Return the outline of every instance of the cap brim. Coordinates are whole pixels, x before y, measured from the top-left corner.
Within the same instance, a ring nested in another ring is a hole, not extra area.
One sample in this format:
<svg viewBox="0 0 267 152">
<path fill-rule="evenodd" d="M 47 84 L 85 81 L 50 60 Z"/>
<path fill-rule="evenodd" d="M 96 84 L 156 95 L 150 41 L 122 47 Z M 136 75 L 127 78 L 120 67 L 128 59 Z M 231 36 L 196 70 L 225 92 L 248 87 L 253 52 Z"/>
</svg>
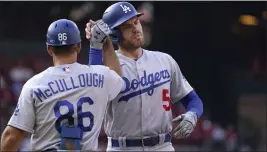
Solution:
<svg viewBox="0 0 267 152">
<path fill-rule="evenodd" d="M 143 13 L 137 13 L 137 17 L 139 17 L 145 14 Z"/>
</svg>

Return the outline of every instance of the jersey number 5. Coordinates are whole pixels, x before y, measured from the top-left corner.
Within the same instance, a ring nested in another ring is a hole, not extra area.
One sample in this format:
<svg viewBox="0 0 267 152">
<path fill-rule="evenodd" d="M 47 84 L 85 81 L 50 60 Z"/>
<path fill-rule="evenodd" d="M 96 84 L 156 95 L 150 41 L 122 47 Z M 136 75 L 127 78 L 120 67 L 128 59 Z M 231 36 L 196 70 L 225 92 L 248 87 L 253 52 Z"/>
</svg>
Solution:
<svg viewBox="0 0 267 152">
<path fill-rule="evenodd" d="M 83 97 L 79 99 L 77 103 L 77 110 L 78 126 L 83 130 L 81 131 L 86 132 L 91 131 L 94 125 L 94 115 L 90 112 L 89 111 L 85 112 L 82 111 L 82 105 L 86 103 L 90 105 L 92 105 L 94 104 L 93 100 L 89 97 Z M 74 112 L 74 108 L 73 104 L 66 100 L 61 100 L 63 101 L 58 101 L 54 107 L 55 116 L 58 118 L 55 125 L 56 128 L 59 133 L 61 132 L 61 121 L 67 119 L 69 124 L 70 125 L 74 125 L 74 120 L 73 116 Z M 60 107 L 63 107 L 61 106 L 66 106 L 68 109 L 68 113 L 62 115 L 60 112 Z M 83 119 L 85 118 L 89 118 L 90 122 L 90 125 L 88 126 L 84 126 L 83 123 Z"/>
<path fill-rule="evenodd" d="M 164 111 L 169 111 L 171 108 L 170 102 L 169 91 L 168 89 L 163 89 L 162 92 L 162 101 L 167 103 L 163 105 L 163 108 L 166 110 Z"/>
</svg>

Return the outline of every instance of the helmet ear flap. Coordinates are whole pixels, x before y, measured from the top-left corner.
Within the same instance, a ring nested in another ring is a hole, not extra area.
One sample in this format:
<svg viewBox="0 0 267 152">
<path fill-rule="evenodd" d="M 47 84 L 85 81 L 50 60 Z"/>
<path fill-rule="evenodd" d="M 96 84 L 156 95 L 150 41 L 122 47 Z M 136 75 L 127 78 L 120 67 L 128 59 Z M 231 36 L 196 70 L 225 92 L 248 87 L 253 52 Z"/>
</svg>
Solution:
<svg viewBox="0 0 267 152">
<path fill-rule="evenodd" d="M 122 38 L 122 34 L 121 31 L 120 31 L 117 29 L 111 29 L 111 34 L 110 32 L 109 36 L 113 44 L 117 44 L 117 46 L 120 42 Z"/>
</svg>

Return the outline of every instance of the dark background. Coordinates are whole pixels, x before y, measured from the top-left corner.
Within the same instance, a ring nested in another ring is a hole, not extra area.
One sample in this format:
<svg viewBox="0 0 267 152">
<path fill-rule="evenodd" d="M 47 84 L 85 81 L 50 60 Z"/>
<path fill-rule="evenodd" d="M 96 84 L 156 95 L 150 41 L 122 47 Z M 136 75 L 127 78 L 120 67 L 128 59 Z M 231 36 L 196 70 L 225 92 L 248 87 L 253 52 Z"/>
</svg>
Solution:
<svg viewBox="0 0 267 152">
<path fill-rule="evenodd" d="M 148 42 L 144 48 L 151 50 L 166 52 L 173 56 L 178 63 L 183 73 L 202 99 L 204 103 L 204 116 L 214 123 L 219 124 L 225 129 L 229 124 L 234 126 L 236 132 L 238 132 L 239 115 L 238 110 L 241 105 L 239 100 L 241 96 L 248 95 L 261 95 L 266 96 L 267 77 L 266 73 L 267 57 L 266 40 L 267 2 L 147 2 L 154 11 L 147 14 L 152 15 L 153 21 L 143 20 L 144 29 L 151 38 L 151 42 Z M 66 18 L 74 20 L 80 29 L 83 40 L 82 45 L 84 46 L 78 60 L 82 63 L 87 64 L 89 42 L 85 38 L 84 28 L 89 19 L 95 20 L 99 19 L 106 8 L 115 2 L 65 2 L 0 2 L 0 74 L 5 80 L 7 84 L 2 90 L 9 90 L 13 100 L 16 101 L 17 95 L 14 95 L 14 89 L 11 88 L 15 82 L 10 78 L 10 70 L 17 65 L 17 61 L 21 61 L 36 73 L 43 70 L 53 63 L 46 51 L 45 40 L 45 34 L 50 23 L 60 18 Z M 256 24 L 252 25 L 247 25 L 239 20 L 241 15 L 251 15 L 256 21 L 247 20 Z M 131 2 L 138 10 L 145 2 Z M 78 13 L 72 17 L 71 14 L 76 10 Z M 77 19 L 74 16 L 84 16 Z M 4 99 L 4 93 L 2 93 L 2 99 Z M 266 103 L 265 97 L 262 102 Z M 258 115 L 266 114 L 266 108 L 264 113 Z M 1 109 L 6 109 L 6 105 Z M 265 118 L 265 126 L 266 128 L 266 116 Z"/>
</svg>

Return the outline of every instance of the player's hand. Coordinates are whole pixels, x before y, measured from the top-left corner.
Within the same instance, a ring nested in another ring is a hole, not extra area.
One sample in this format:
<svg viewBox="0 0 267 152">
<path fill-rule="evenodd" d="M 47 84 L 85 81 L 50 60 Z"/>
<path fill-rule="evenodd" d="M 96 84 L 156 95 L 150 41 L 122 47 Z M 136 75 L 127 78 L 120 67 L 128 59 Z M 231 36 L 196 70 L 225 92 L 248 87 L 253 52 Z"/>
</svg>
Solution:
<svg viewBox="0 0 267 152">
<path fill-rule="evenodd" d="M 90 42 L 92 35 L 91 30 L 93 25 L 94 26 L 96 23 L 96 22 L 92 20 L 88 20 L 90 21 L 86 24 L 85 33 L 86 33 L 86 37 Z"/>
<path fill-rule="evenodd" d="M 191 133 L 192 133 L 197 122 L 197 117 L 196 113 L 192 112 L 189 111 L 184 114 L 180 115 L 174 119 L 172 120 L 174 121 L 178 121 L 180 122 L 178 126 L 173 130 L 174 132 L 174 137 L 178 139 L 185 138 L 189 137 Z"/>
<path fill-rule="evenodd" d="M 91 48 L 95 48 L 99 50 L 102 50 L 103 45 L 108 37 L 109 33 L 110 35 L 110 30 L 107 24 L 102 21 L 104 20 L 99 20 L 95 22 L 90 20 L 90 21 L 87 25 L 86 30 L 85 28 L 86 34 L 86 36 L 89 41 L 90 39 L 90 46 Z"/>
</svg>

